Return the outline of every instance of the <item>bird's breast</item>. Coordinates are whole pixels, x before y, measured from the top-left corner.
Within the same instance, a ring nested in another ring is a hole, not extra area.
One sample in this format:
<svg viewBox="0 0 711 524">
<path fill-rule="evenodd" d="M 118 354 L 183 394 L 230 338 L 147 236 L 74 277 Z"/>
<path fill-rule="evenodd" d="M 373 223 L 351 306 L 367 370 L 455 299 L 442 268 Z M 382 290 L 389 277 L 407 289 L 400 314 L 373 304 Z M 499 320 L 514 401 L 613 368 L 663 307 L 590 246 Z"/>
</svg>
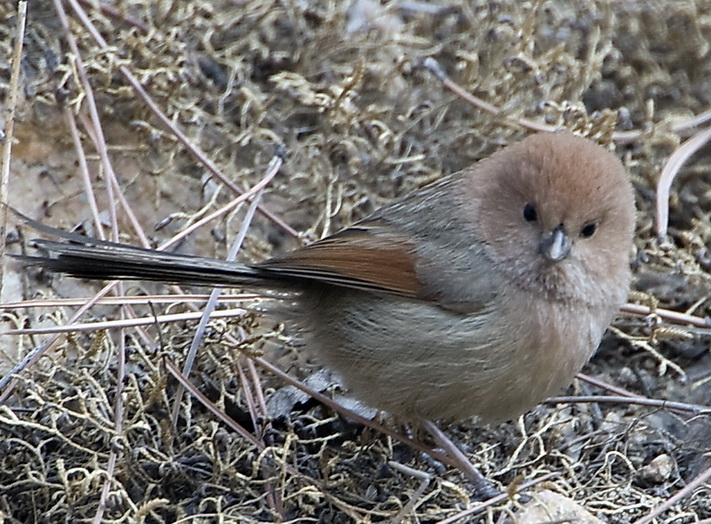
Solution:
<svg viewBox="0 0 711 524">
<path fill-rule="evenodd" d="M 340 374 L 349 388 L 366 403 L 404 419 L 460 419 L 476 417 L 487 423 L 513 418 L 569 384 L 596 348 L 605 325 L 583 308 L 548 304 L 538 299 L 497 303 L 471 314 L 462 314 L 428 303 L 404 300 L 400 297 L 362 293 L 343 293 L 336 289 L 327 288 L 317 295 L 308 297 L 303 320 L 310 335 L 309 345 L 320 360 Z"/>
</svg>

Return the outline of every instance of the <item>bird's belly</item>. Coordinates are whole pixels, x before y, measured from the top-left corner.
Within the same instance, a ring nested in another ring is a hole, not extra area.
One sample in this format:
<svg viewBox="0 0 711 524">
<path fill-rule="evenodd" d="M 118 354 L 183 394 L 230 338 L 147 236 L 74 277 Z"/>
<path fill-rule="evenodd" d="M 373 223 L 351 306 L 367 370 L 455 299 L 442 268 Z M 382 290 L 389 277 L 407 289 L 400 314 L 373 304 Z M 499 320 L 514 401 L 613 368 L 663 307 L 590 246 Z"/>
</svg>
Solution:
<svg viewBox="0 0 711 524">
<path fill-rule="evenodd" d="M 602 329 L 593 329 L 595 322 L 574 326 L 563 325 L 571 312 L 550 315 L 549 307 L 544 319 L 534 308 L 525 308 L 525 315 L 513 315 L 501 309 L 486 310 L 473 314 L 460 314 L 426 303 L 364 293 L 355 299 L 352 295 L 325 290 L 326 296 L 309 297 L 302 306 L 311 312 L 303 316 L 315 355 L 326 365 L 338 372 L 355 395 L 370 405 L 405 420 L 430 419 L 454 420 L 475 417 L 484 422 L 503 421 L 518 415 L 568 384 L 594 351 L 602 333 Z"/>
</svg>

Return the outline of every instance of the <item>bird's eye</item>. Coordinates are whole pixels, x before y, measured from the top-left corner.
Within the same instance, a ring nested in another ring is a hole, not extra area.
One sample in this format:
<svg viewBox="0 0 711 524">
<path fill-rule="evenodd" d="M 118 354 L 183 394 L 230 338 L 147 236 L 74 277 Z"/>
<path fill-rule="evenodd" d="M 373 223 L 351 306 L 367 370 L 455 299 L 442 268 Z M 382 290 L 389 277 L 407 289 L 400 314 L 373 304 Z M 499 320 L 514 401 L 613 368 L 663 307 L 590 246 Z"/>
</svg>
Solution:
<svg viewBox="0 0 711 524">
<path fill-rule="evenodd" d="M 528 222 L 534 222 L 538 220 L 537 212 L 533 204 L 529 203 L 526 203 L 523 209 L 523 218 Z"/>
<path fill-rule="evenodd" d="M 581 229 L 579 234 L 580 238 L 586 239 L 592 237 L 595 233 L 597 229 L 597 223 L 591 222 L 584 225 Z"/>
</svg>

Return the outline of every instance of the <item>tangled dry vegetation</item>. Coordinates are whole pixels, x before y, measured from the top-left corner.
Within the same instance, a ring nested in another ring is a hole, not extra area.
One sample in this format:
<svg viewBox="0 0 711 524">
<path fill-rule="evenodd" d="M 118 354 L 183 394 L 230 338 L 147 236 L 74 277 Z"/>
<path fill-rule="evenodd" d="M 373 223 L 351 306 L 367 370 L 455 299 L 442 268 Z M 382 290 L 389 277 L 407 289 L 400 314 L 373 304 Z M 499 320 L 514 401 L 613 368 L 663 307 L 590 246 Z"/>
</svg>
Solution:
<svg viewBox="0 0 711 524">
<path fill-rule="evenodd" d="M 112 163 L 121 192 L 155 246 L 235 197 L 151 111 L 124 73 L 135 76 L 154 103 L 240 190 L 247 190 L 261 180 L 278 144 L 285 146 L 286 161 L 263 195 L 262 206 L 290 228 L 259 214 L 254 220 L 239 257 L 255 260 L 338 230 L 399 195 L 463 167 L 529 132 L 527 121 L 569 128 L 613 147 L 626 164 L 635 185 L 639 215 L 633 265 L 636 278 L 633 300 L 652 314 L 621 314 L 585 373 L 648 398 L 709 405 L 709 291 L 711 287 L 711 177 L 708 157 L 700 153 L 687 161 L 674 182 L 669 202 L 669 236 L 661 246 L 654 229 L 655 199 L 660 171 L 682 142 L 709 125 L 703 117 L 711 102 L 711 4 L 702 0 L 403 1 L 331 0 L 49 2 L 29 2 L 15 126 L 9 203 L 24 213 L 54 226 L 95 233 L 86 183 L 94 189 L 103 225 L 110 223 L 104 151 Z M 148 320 L 142 329 L 66 333 L 34 364 L 21 371 L 0 406 L 0 514 L 5 522 L 80 522 L 99 517 L 111 522 L 453 522 L 494 521 L 513 513 L 520 501 L 508 499 L 465 516 L 476 507 L 464 477 L 389 436 L 348 421 L 320 403 L 295 394 L 271 373 L 254 371 L 249 356 L 260 355 L 330 395 L 340 394 L 292 344 L 288 333 L 242 301 L 229 318 L 212 321 L 191 378 L 203 394 L 257 438 L 250 443 L 189 394 L 183 397 L 176 429 L 170 423 L 177 387 L 165 360 L 182 363 L 197 321 L 154 322 L 153 315 L 191 311 L 184 299 L 134 305 L 135 314 Z M 622 402 L 564 402 L 541 406 L 517 421 L 484 429 L 465 422 L 448 429 L 482 471 L 503 489 L 544 477 L 546 488 L 580 504 L 605 523 L 633 522 L 669 502 L 656 521 L 683 524 L 711 518 L 708 451 L 711 441 L 708 415 Z M 6 261 L 3 302 L 91 296 L 99 286 L 25 271 Z M 238 231 L 246 209 L 238 207 L 182 241 L 179 250 L 222 257 Z M 69 303 L 36 302 L 32 308 L 4 308 L 5 329 L 62 326 L 77 310 Z M 17 2 L 0 3 L 0 77 L 3 109 L 11 102 L 11 55 L 16 38 Z M 2 336 L 1 375 L 50 335 Z M 451 92 L 422 62 L 431 56 L 457 84 L 499 110 L 475 107 Z M 32 232 L 10 223 L 8 251 L 21 252 Z M 81 321 L 121 318 L 117 303 L 93 307 Z M 118 211 L 122 240 L 140 243 L 124 209 Z M 72 129 L 87 157 L 90 182 L 83 181 Z M 673 323 L 657 307 L 696 316 L 701 321 Z M 161 286 L 126 284 L 128 295 L 157 294 Z M 578 381 L 570 390 L 577 394 L 605 394 L 603 389 Z M 105 137 L 98 136 L 88 108 L 95 102 Z M 77 13 L 83 10 L 106 44 L 100 43 Z M 270 418 L 258 415 L 260 394 L 266 396 Z M 122 403 L 115 414 L 117 383 L 123 387 Z M 393 461 L 428 475 L 428 479 L 393 465 Z M 67 28 L 55 6 L 67 9 Z"/>
</svg>

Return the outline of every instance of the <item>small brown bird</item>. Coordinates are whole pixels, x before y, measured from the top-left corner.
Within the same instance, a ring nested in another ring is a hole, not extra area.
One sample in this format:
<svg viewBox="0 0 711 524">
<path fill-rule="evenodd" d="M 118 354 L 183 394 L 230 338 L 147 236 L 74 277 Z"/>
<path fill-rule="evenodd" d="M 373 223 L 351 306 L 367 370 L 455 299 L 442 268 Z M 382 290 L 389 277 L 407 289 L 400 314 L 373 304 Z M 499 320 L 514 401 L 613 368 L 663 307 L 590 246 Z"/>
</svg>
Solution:
<svg viewBox="0 0 711 524">
<path fill-rule="evenodd" d="M 368 218 L 336 234 L 285 255 L 255 264 L 230 263 L 199 257 L 165 253 L 74 236 L 67 242 L 35 241 L 49 256 L 30 258 L 30 262 L 54 271 L 95 279 L 134 279 L 240 287 L 256 286 L 293 291 L 294 310 L 289 313 L 317 357 L 340 374 L 353 393 L 371 405 L 407 421 L 474 418 L 486 423 L 513 418 L 568 384 L 597 348 L 604 331 L 627 296 L 631 276 L 628 264 L 635 220 L 633 192 L 624 168 L 614 155 L 589 140 L 566 133 L 543 133 L 529 137 L 464 170 L 444 178 L 378 210 Z"/>
</svg>

